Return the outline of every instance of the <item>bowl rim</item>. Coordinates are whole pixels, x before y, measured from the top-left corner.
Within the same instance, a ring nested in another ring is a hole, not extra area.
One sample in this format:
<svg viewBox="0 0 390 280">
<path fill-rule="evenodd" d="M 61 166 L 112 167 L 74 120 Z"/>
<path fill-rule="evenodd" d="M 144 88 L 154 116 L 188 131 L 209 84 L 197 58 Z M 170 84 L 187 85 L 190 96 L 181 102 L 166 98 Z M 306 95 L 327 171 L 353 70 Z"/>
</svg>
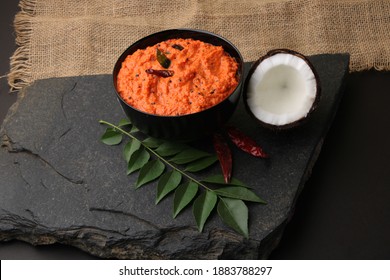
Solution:
<svg viewBox="0 0 390 280">
<path fill-rule="evenodd" d="M 186 28 L 176 28 L 172 29 L 168 29 L 156 32 L 148 35 L 139 39 L 126 48 L 118 58 L 114 65 L 112 75 L 113 81 L 113 85 L 116 95 L 121 101 L 124 104 L 131 109 L 148 116 L 162 118 L 178 118 L 188 116 L 192 116 L 200 114 L 211 110 L 220 104 L 224 102 L 229 99 L 244 82 L 244 60 L 238 48 L 231 42 L 222 36 L 206 30 Z M 179 115 L 161 115 L 149 113 L 141 110 L 132 106 L 125 101 L 121 96 L 118 91 L 116 87 L 116 77 L 115 73 L 117 69 L 120 71 L 121 65 L 124 60 L 129 54 L 127 54 L 128 50 L 143 41 L 155 36 L 167 33 L 168 34 L 172 32 L 184 32 L 186 31 L 193 32 L 195 33 L 204 34 L 215 37 L 225 42 L 230 45 L 234 51 L 238 54 L 239 62 L 238 60 L 239 67 L 237 71 L 239 74 L 239 81 L 237 85 L 231 93 L 218 103 L 212 106 L 198 112 Z"/>
</svg>

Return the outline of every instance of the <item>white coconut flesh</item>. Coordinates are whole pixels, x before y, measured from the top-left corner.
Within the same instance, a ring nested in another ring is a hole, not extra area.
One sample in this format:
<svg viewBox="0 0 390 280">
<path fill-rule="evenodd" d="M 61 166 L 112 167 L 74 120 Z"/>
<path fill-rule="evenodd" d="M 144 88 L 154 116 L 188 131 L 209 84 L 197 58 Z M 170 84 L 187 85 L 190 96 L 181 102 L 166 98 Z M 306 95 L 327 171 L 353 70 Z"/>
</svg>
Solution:
<svg viewBox="0 0 390 280">
<path fill-rule="evenodd" d="M 247 103 L 250 110 L 256 118 L 265 123 L 277 126 L 283 126 L 294 122 L 306 117 L 310 111 L 316 98 L 317 90 L 317 82 L 314 74 L 312 70 L 305 60 L 300 57 L 286 53 L 278 53 L 263 60 L 257 67 L 250 78 L 247 90 Z"/>
</svg>

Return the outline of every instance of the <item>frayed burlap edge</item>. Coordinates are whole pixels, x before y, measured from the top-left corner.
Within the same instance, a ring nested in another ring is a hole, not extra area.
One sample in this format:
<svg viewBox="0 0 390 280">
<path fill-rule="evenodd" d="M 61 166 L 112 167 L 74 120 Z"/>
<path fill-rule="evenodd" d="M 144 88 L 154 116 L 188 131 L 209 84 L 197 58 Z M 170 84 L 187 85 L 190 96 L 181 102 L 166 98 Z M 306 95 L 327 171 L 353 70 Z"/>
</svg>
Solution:
<svg viewBox="0 0 390 280">
<path fill-rule="evenodd" d="M 19 5 L 21 10 L 15 17 L 14 24 L 16 36 L 16 41 L 18 48 L 10 59 L 10 71 L 7 77 L 11 91 L 19 90 L 31 84 L 36 78 L 34 78 L 34 64 L 31 56 L 32 54 L 32 40 L 34 29 L 34 19 L 38 9 L 37 4 L 38 0 L 20 0 Z M 377 57 L 370 56 L 363 61 L 357 62 L 356 53 L 351 53 L 351 59 L 350 70 L 351 72 L 368 70 L 373 69 L 380 71 L 390 71 L 390 59 L 385 59 L 379 62 Z M 330 49 L 325 52 L 328 53 L 339 53 L 336 49 Z M 313 54 L 313 51 L 302 51 L 302 52 L 308 55 Z M 371 49 L 365 51 L 369 52 L 374 51 L 379 51 Z M 388 23 L 386 18 L 384 23 L 385 27 Z M 305 49 L 308 46 L 304 46 Z"/>
<path fill-rule="evenodd" d="M 36 0 L 21 0 L 19 3 L 20 11 L 16 15 L 14 21 L 14 25 L 16 36 L 16 43 L 18 47 L 10 59 L 10 71 L 7 77 L 8 81 L 11 91 L 19 90 L 33 82 L 31 72 L 30 49 L 32 32 L 33 32 L 32 22 L 32 18 L 34 14 L 36 4 Z"/>
</svg>

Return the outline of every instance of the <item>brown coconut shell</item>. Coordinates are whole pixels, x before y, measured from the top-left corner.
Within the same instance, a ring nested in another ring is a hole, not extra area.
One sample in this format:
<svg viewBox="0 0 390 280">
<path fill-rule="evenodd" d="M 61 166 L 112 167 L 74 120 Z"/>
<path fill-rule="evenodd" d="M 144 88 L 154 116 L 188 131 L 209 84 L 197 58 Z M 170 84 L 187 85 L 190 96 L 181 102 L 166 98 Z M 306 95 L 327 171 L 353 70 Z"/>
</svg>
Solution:
<svg viewBox="0 0 390 280">
<path fill-rule="evenodd" d="M 318 106 L 320 100 L 321 94 L 321 88 L 319 76 L 315 68 L 306 56 L 296 51 L 288 49 L 275 49 L 270 51 L 265 55 L 261 57 L 256 61 L 252 65 L 245 80 L 243 88 L 243 99 L 246 110 L 250 116 L 256 120 L 260 125 L 269 129 L 276 130 L 285 130 L 293 128 L 299 126 L 303 124 L 307 121 Z M 293 55 L 298 57 L 304 60 L 310 68 L 314 75 L 316 80 L 316 97 L 309 111 L 306 116 L 300 119 L 290 123 L 280 126 L 267 123 L 260 120 L 256 117 L 250 109 L 247 100 L 247 92 L 249 83 L 252 76 L 254 72 L 261 63 L 266 59 L 280 53 L 285 53 Z"/>
</svg>

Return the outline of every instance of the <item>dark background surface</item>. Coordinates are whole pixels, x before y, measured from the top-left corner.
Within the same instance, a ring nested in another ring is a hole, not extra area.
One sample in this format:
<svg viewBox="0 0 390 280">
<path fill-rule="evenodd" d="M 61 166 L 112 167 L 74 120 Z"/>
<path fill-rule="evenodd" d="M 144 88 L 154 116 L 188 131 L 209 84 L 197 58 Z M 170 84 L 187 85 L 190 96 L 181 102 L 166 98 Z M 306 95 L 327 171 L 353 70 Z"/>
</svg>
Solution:
<svg viewBox="0 0 390 280">
<path fill-rule="evenodd" d="M 295 214 L 287 228 L 279 246 L 271 255 L 269 259 L 390 259 L 390 104 L 390 72 L 368 71 L 350 74 L 344 95 L 332 126 L 326 138 L 320 155 L 310 178 L 297 202 Z M 17 92 L 10 93 L 5 76 L 9 71 L 9 59 L 16 47 L 13 26 L 13 19 L 18 9 L 18 0 L 1 0 L 0 5 L 0 117 L 1 124 L 9 107 L 16 100 Z M 0 242 L 0 259 L 94 259 L 94 257 L 75 248 L 59 244 L 35 247 L 20 241 Z"/>
</svg>

